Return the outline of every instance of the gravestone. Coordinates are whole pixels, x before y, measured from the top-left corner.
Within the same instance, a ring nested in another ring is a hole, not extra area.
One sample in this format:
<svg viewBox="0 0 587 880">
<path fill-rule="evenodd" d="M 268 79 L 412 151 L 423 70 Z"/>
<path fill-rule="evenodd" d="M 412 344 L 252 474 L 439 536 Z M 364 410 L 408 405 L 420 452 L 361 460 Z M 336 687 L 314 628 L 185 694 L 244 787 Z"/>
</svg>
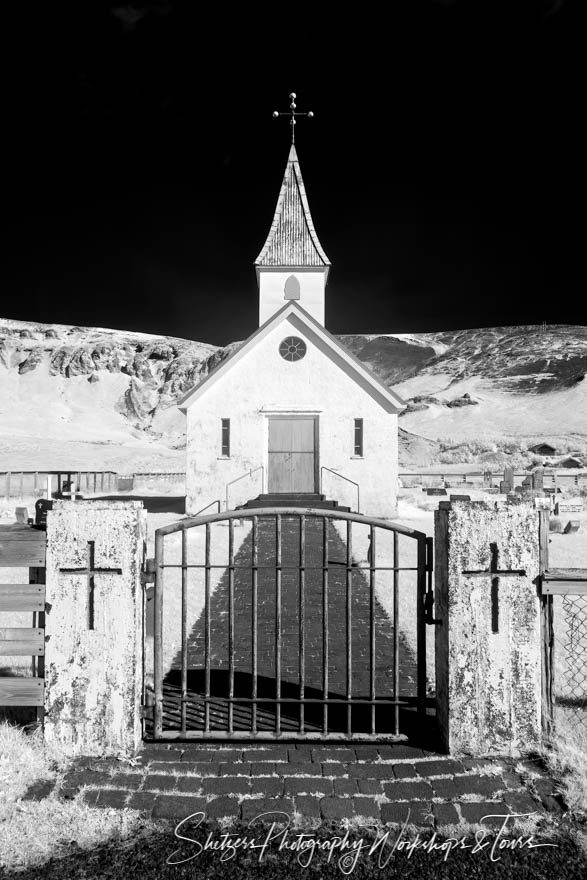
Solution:
<svg viewBox="0 0 587 880">
<path fill-rule="evenodd" d="M 581 501 L 559 500 L 555 507 L 555 512 L 557 515 L 570 514 L 575 514 L 583 512 L 583 505 Z"/>
<path fill-rule="evenodd" d="M 514 468 L 509 466 L 504 468 L 504 483 L 509 487 L 508 492 L 513 491 L 514 485 Z"/>
<path fill-rule="evenodd" d="M 564 529 L 564 534 L 574 533 L 580 530 L 582 525 L 580 520 L 569 520 L 567 524 Z"/>
<path fill-rule="evenodd" d="M 538 491 L 544 491 L 544 468 L 537 468 L 532 475 L 532 488 Z"/>
</svg>

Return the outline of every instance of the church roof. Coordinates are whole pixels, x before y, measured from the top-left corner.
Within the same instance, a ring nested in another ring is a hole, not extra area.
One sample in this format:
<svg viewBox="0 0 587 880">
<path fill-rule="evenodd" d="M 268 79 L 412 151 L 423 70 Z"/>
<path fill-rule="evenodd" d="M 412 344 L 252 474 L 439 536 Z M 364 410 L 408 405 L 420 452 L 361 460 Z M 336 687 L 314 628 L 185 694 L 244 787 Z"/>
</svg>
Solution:
<svg viewBox="0 0 587 880">
<path fill-rule="evenodd" d="M 311 216 L 295 146 L 292 143 L 273 220 L 265 245 L 255 261 L 255 267 L 325 267 L 327 273 L 330 263 L 318 239 Z"/>
<path fill-rule="evenodd" d="M 353 354 L 295 301 L 290 301 L 274 314 L 239 347 L 234 351 L 197 385 L 188 391 L 178 403 L 178 408 L 183 412 L 211 386 L 237 364 L 255 344 L 265 338 L 276 325 L 285 320 L 289 320 L 296 330 L 314 339 L 328 356 L 389 412 L 398 412 L 405 407 L 405 402 L 393 391 L 389 388 Z"/>
</svg>

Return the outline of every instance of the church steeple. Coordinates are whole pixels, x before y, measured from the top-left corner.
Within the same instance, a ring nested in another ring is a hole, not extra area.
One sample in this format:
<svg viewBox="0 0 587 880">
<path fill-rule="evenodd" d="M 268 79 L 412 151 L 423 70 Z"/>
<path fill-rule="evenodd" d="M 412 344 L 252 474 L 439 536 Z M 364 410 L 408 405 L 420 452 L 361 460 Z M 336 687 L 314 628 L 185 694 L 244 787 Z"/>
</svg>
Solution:
<svg viewBox="0 0 587 880">
<path fill-rule="evenodd" d="M 260 311 L 260 325 L 284 305 L 285 301 L 294 299 L 324 326 L 324 309 L 325 289 L 330 263 L 319 241 L 313 224 L 295 146 L 292 142 L 272 224 L 266 242 L 255 262 L 259 289 Z"/>
</svg>

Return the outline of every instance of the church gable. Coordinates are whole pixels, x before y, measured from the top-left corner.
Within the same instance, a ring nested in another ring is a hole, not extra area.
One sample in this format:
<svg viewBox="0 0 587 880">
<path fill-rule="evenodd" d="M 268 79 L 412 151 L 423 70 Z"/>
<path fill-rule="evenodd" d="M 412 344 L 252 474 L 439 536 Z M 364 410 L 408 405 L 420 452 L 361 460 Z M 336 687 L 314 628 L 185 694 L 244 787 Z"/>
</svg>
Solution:
<svg viewBox="0 0 587 880">
<path fill-rule="evenodd" d="M 266 371 L 272 357 L 279 358 L 272 369 L 279 371 L 283 363 L 300 364 L 295 375 L 299 381 L 299 394 L 304 395 L 304 386 L 311 387 L 317 372 L 326 369 L 331 373 L 334 367 L 333 381 L 339 386 L 345 384 L 342 375 L 338 381 L 336 370 L 343 374 L 388 413 L 397 413 L 404 407 L 403 401 L 371 373 L 327 331 L 293 301 L 286 305 L 257 331 L 230 357 L 219 365 L 208 377 L 185 396 L 179 405 L 184 412 L 218 383 L 230 376 L 231 388 L 243 370 L 247 373 L 247 383 L 251 383 L 250 371 L 252 362 L 256 362 L 255 367 L 259 385 L 267 382 Z M 322 366 L 322 358 L 326 358 L 330 364 Z"/>
</svg>

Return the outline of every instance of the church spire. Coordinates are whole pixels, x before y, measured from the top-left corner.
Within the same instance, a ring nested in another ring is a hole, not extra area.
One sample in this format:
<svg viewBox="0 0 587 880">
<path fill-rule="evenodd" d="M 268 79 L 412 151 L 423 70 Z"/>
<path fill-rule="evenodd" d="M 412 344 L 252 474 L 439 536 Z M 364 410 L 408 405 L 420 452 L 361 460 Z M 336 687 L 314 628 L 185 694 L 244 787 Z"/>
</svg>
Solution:
<svg viewBox="0 0 587 880">
<path fill-rule="evenodd" d="M 267 239 L 255 262 L 259 287 L 260 305 L 260 323 L 263 323 L 289 299 L 294 299 L 320 322 L 324 325 L 324 297 L 330 262 L 319 241 L 313 223 L 295 146 L 292 142 L 274 216 Z M 295 114 L 295 108 L 292 112 L 292 135 Z"/>
<path fill-rule="evenodd" d="M 292 143 L 272 224 L 266 241 L 255 262 L 258 271 L 260 267 L 286 266 L 292 268 L 321 266 L 325 268 L 327 274 L 330 263 L 318 239 L 312 219 L 295 147 Z"/>
</svg>

